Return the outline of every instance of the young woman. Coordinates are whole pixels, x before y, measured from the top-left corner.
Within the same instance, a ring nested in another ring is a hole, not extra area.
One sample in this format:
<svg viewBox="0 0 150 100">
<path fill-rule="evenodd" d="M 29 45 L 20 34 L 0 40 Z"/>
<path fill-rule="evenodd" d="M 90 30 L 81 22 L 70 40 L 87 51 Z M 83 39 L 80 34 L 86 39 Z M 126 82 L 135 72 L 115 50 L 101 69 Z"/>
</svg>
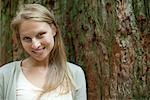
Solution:
<svg viewBox="0 0 150 100">
<path fill-rule="evenodd" d="M 16 61 L 9 63 L 5 65 L 0 68 L 0 100 L 87 100 L 86 93 L 86 86 L 85 77 L 82 69 L 78 66 L 71 63 L 67 62 L 64 47 L 62 40 L 60 31 L 55 19 L 53 13 L 41 5 L 37 4 L 26 4 L 19 8 L 16 16 L 13 20 L 11 24 L 13 32 L 15 33 L 19 42 L 29 56 L 27 58 L 20 61 Z"/>
</svg>

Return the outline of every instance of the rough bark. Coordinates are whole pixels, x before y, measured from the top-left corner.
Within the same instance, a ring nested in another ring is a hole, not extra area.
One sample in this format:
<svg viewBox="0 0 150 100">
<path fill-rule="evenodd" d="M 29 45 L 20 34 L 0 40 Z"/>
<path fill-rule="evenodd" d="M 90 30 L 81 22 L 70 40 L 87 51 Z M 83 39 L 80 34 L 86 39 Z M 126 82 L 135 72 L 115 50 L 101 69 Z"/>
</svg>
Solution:
<svg viewBox="0 0 150 100">
<path fill-rule="evenodd" d="M 9 26 L 12 18 L 15 14 L 16 10 L 18 6 L 24 3 L 39 3 L 49 8 L 53 9 L 61 29 L 64 40 L 66 47 L 68 61 L 70 61 L 81 65 L 84 70 L 86 75 L 87 83 L 88 100 L 108 100 L 110 99 L 115 100 L 138 99 L 149 99 L 150 91 L 150 70 L 149 72 L 150 64 L 150 12 L 150 0 L 4 0 L 0 2 L 0 65 L 1 65 L 10 61 L 20 59 L 26 55 L 21 48 L 20 50 L 15 36 L 11 31 Z"/>
</svg>

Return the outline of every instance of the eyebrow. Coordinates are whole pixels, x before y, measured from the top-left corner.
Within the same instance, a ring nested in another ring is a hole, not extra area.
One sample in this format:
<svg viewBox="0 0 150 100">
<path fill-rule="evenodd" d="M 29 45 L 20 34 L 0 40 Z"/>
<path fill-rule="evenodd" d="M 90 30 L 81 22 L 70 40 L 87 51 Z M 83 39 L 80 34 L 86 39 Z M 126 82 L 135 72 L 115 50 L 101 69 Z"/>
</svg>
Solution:
<svg viewBox="0 0 150 100">
<path fill-rule="evenodd" d="M 33 34 L 37 35 L 41 33 L 46 33 L 46 31 L 39 31 L 39 32 L 35 34 L 35 33 Z M 21 34 L 19 35 L 21 36 L 28 36 L 28 33 L 23 33 Z"/>
<path fill-rule="evenodd" d="M 29 35 L 26 34 L 20 34 L 21 37 L 25 37 Z"/>
</svg>

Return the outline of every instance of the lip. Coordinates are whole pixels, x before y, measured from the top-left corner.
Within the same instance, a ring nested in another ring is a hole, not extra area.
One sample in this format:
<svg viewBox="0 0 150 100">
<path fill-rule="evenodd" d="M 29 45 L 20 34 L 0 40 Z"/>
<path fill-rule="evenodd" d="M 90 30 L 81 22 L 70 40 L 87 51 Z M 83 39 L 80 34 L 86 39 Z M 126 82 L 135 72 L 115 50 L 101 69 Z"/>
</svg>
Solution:
<svg viewBox="0 0 150 100">
<path fill-rule="evenodd" d="M 45 47 L 41 49 L 38 49 L 32 51 L 32 52 L 37 55 L 41 55 L 43 52 L 45 48 Z"/>
</svg>

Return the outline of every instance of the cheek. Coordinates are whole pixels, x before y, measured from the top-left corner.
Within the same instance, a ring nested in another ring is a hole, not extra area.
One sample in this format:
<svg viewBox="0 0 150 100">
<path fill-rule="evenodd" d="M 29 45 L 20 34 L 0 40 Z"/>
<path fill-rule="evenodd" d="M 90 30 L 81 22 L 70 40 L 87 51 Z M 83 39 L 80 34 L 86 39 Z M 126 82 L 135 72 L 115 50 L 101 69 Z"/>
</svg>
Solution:
<svg viewBox="0 0 150 100">
<path fill-rule="evenodd" d="M 29 51 L 29 46 L 26 44 L 21 42 L 21 45 L 22 47 L 26 52 Z"/>
<path fill-rule="evenodd" d="M 54 39 L 52 35 L 51 37 L 47 38 L 44 40 L 43 39 L 43 44 L 48 44 L 46 45 L 53 46 L 54 44 Z"/>
</svg>

